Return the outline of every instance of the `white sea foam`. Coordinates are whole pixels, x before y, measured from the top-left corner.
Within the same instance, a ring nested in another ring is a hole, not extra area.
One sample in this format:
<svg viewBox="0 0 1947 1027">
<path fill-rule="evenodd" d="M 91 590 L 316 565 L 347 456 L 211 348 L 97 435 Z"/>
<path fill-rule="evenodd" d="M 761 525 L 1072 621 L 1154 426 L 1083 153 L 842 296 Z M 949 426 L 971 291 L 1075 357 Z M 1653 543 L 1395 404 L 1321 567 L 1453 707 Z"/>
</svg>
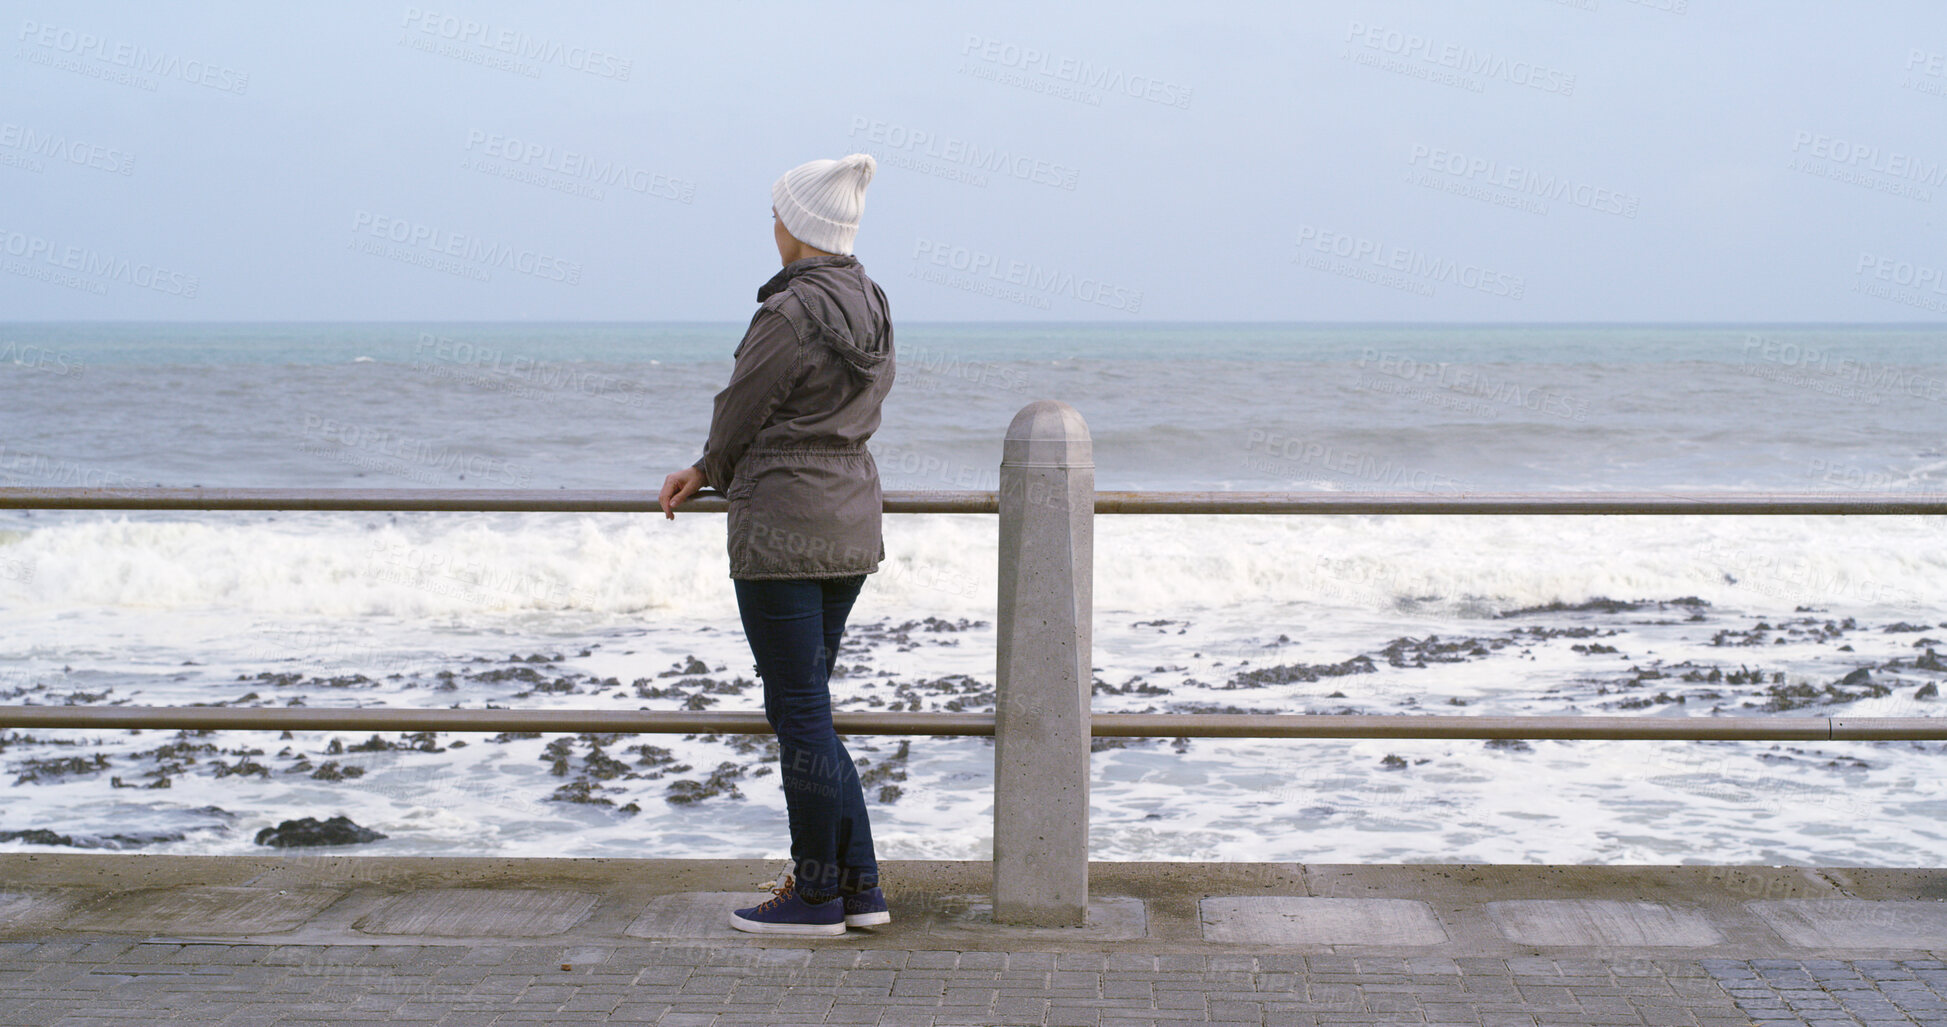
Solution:
<svg viewBox="0 0 1947 1027">
<path fill-rule="evenodd" d="M 1877 630 L 1895 622 L 1930 623 L 1946 578 L 1928 518 L 1102 517 L 1096 521 L 1096 678 L 1114 687 L 1146 680 L 1171 694 L 1097 695 L 1097 709 L 1162 710 L 1187 702 L 1283 711 L 1448 712 L 1450 700 L 1487 715 L 1618 711 L 1599 691 L 1643 665 L 1755 666 L 1813 686 L 1914 652 L 1915 633 Z M 720 517 L 577 516 L 305 514 L 270 519 L 47 517 L 0 548 L 33 572 L 0 583 L 13 630 L 0 650 L 0 690 L 27 689 L 16 701 L 183 703 L 306 695 L 308 704 L 639 708 L 625 684 L 700 657 L 718 679 L 755 678 L 725 573 Z M 1767 743 L 1535 743 L 1523 753 L 1470 742 L 1197 740 L 1179 754 L 1164 740 L 1098 753 L 1091 848 L 1102 859 L 1182 859 L 1920 863 L 1947 794 L 1933 770 L 1939 746 L 1872 742 L 1791 748 Z M 46 827 L 82 836 L 111 821 L 161 829 L 208 805 L 238 813 L 144 852 L 250 852 L 253 832 L 288 816 L 346 814 L 391 836 L 368 851 L 388 853 L 783 856 L 782 805 L 773 775 L 742 778 L 744 798 L 677 807 L 662 800 L 666 781 L 616 782 L 641 815 L 552 801 L 542 739 L 470 743 L 443 753 L 371 752 L 329 757 L 368 768 L 366 777 L 329 784 L 284 774 L 286 745 L 320 763 L 330 735 L 224 734 L 213 741 L 263 750 L 270 779 L 180 774 L 166 793 L 113 787 L 111 775 L 135 776 L 165 733 L 36 732 L 86 746 L 11 748 L 8 760 L 101 751 L 112 769 L 12 789 L 4 829 Z M 995 549 L 991 516 L 888 516 L 888 562 L 860 597 L 840 664 L 871 663 L 833 683 L 842 708 L 870 708 L 875 680 L 992 679 L 992 624 L 917 636 L 917 647 L 865 646 L 860 631 L 929 617 L 992 621 Z M 980 858 L 990 841 L 992 746 L 985 739 L 915 739 L 902 798 L 873 809 L 881 852 L 892 858 Z M 1591 626 L 1618 654 L 1581 653 L 1566 638 L 1520 642 L 1475 659 L 1237 690 L 1226 683 L 1253 666 L 1337 663 L 1401 637 L 1504 637 L 1520 624 Z M 445 693 L 427 688 L 435 671 L 532 652 L 566 654 L 559 665 L 624 687 L 516 696 L 519 685 Z M 1849 654 L 1801 635 L 1782 645 L 1726 648 L 1717 634 L 1761 622 L 1861 618 Z M 1868 716 L 1933 715 L 1911 676 L 1889 694 L 1819 711 Z M 1635 611 L 1494 615 L 1598 597 L 1707 601 Z M 699 774 L 729 757 L 720 741 L 658 738 Z M 342 687 L 266 684 L 264 672 L 347 679 Z M 1644 715 L 1707 715 L 1701 701 L 1644 710 Z M 882 757 L 897 741 L 855 739 L 855 756 Z M 720 708 L 756 708 L 755 691 Z"/>
<path fill-rule="evenodd" d="M 1577 517 L 1104 515 L 1095 521 L 1096 603 L 1101 609 L 1175 616 L 1192 608 L 1220 615 L 1262 603 L 1300 603 L 1376 612 L 1412 609 L 1480 615 L 1552 602 L 1688 596 L 1751 609 L 1818 605 L 1862 610 L 1933 609 L 1947 602 L 1947 554 L 1937 546 L 1938 521 L 1923 517 Z M 670 521 L 637 515 L 425 515 L 379 523 L 369 514 L 303 514 L 268 520 L 136 520 L 104 514 L 45 523 L 0 542 L 0 560 L 17 571 L 0 579 L 0 603 L 17 610 L 141 610 L 157 613 L 229 608 L 298 616 L 420 616 L 526 612 L 674 618 L 734 617 L 720 517 L 693 514 Z M 887 559 L 871 580 L 871 592 L 885 608 L 952 616 L 992 613 L 996 584 L 996 520 L 984 515 L 898 515 L 885 518 Z"/>
</svg>

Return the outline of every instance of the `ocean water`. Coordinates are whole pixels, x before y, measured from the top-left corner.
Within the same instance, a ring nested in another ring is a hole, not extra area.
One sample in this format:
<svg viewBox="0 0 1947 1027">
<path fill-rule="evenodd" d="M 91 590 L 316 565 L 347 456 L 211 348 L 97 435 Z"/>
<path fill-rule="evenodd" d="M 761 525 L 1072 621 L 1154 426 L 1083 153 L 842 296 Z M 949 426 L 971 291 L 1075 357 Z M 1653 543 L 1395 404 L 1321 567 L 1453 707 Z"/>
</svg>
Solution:
<svg viewBox="0 0 1947 1027">
<path fill-rule="evenodd" d="M 1937 491 L 1947 471 L 1947 330 L 1917 326 L 914 325 L 899 326 L 897 379 L 872 446 L 887 489 L 993 489 L 1005 424 L 1030 399 L 1059 397 L 1081 411 L 1095 440 L 1098 489 L 1391 491 Z M 1303 517 L 1102 516 L 1096 520 L 1095 626 L 1097 710 L 1538 714 L 1917 716 L 1940 713 L 1934 648 L 1947 633 L 1947 558 L 1936 519 L 1913 517 Z M 0 511 L 0 695 L 26 703 L 757 708 L 754 670 L 736 618 L 718 516 Z M 696 458 L 742 324 L 0 324 L 0 485 L 641 488 Z M 1946 796 L 1938 744 L 1156 740 L 1104 748 L 1093 757 L 1095 859 L 1937 864 Z M 278 820 L 343 813 L 389 837 L 356 850 L 373 854 L 779 856 L 786 852 L 781 798 L 761 740 L 698 736 L 493 738 L 146 732 L 14 732 L 1 738 L 0 848 L 237 853 Z M 888 560 L 860 596 L 833 688 L 841 708 L 982 709 L 992 705 L 995 520 L 971 515 L 897 515 L 886 519 Z M 978 739 L 860 739 L 882 856 L 982 859 L 990 844 L 992 743 Z"/>
</svg>

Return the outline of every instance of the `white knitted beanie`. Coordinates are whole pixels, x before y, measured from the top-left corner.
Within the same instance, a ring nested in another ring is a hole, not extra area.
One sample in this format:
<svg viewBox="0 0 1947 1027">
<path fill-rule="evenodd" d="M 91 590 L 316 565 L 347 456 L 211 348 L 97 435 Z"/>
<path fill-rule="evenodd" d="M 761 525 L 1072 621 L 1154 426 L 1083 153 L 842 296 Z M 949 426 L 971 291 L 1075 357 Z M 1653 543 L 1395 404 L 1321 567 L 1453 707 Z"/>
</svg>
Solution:
<svg viewBox="0 0 1947 1027">
<path fill-rule="evenodd" d="M 864 203 L 864 192 L 877 167 L 870 154 L 856 153 L 837 160 L 819 159 L 806 162 L 784 173 L 773 183 L 773 205 L 786 230 L 795 238 L 809 246 L 835 254 L 851 254 Z"/>
</svg>

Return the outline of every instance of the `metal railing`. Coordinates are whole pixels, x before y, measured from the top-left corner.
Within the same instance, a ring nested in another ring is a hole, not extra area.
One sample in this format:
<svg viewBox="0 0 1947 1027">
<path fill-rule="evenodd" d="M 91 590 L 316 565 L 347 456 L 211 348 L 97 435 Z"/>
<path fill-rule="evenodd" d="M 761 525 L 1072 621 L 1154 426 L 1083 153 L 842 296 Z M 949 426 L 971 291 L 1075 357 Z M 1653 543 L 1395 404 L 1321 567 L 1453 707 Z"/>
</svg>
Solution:
<svg viewBox="0 0 1947 1027">
<path fill-rule="evenodd" d="M 1671 493 L 1615 492 L 1548 494 L 1522 493 L 1304 493 L 1249 491 L 1096 491 L 1095 514 L 1435 514 L 1458 515 L 1947 515 L 1947 494 L 1856 493 Z M 136 488 L 0 487 L 0 509 L 86 509 L 93 510 L 660 513 L 657 492 L 645 490 L 205 488 L 168 487 Z M 999 492 L 991 490 L 888 490 L 883 493 L 884 513 L 996 514 L 999 509 Z M 721 494 L 705 489 L 682 505 L 681 512 L 724 513 L 729 503 Z"/>
<path fill-rule="evenodd" d="M 1427 715 L 1092 714 L 1088 721 L 1092 737 L 1291 738 L 1838 741 L 1947 740 L 1947 718 L 1531 716 Z M 723 711 L 450 709 L 446 708 L 188 707 L 0 705 L 0 728 L 351 731 L 386 730 L 413 731 L 663 734 L 770 734 L 772 729 L 761 712 Z M 983 713 L 835 712 L 833 721 L 840 735 L 994 736 L 997 716 Z"/>
<path fill-rule="evenodd" d="M 1020 410 L 1007 431 L 997 491 L 885 491 L 884 512 L 998 514 L 1001 522 L 996 713 L 838 712 L 833 721 L 842 734 L 996 736 L 994 916 L 1003 923 L 1080 924 L 1086 912 L 1089 737 L 1713 740 L 1947 740 L 1947 718 L 1580 716 L 1104 714 L 1091 711 L 1092 517 L 1097 514 L 1777 515 L 1947 515 L 1947 496 L 1888 493 L 1634 493 L 1486 494 L 1095 491 L 1089 432 L 1079 415 L 1065 403 L 1039 399 Z M 109 707 L 0 705 L 0 728 L 334 730 L 765 734 L 772 730 L 761 712 L 747 711 L 557 710 L 361 708 Z M 657 493 L 645 490 L 96 488 L 0 487 L 0 508 L 55 510 L 553 512 L 660 513 Z M 708 490 L 686 501 L 681 512 L 726 512 L 728 499 Z"/>
</svg>

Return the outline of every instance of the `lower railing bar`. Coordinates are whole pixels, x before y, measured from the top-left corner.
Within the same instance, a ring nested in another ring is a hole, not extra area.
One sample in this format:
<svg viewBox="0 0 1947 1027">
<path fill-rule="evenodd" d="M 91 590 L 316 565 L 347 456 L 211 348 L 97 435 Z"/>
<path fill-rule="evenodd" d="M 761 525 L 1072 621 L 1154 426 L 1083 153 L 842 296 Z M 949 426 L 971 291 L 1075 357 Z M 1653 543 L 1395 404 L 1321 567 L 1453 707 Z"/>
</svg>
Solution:
<svg viewBox="0 0 1947 1027">
<path fill-rule="evenodd" d="M 1491 739 L 1732 740 L 1947 740 L 1947 718 L 1683 717 L 1398 715 L 1250 715 L 1094 714 L 1091 733 L 1095 736 L 1144 737 Z"/>
<path fill-rule="evenodd" d="M 1095 491 L 1095 514 L 1666 514 L 1759 515 L 1806 514 L 1947 514 L 1947 494 L 1886 492 L 1700 493 L 1581 492 L 1577 493 L 1431 493 L 1240 491 Z M 642 513 L 660 511 L 657 491 L 650 490 L 222 488 L 170 487 L 138 488 L 0 487 L 0 508 L 43 509 L 583 512 Z M 882 493 L 885 513 L 998 513 L 997 492 L 976 490 L 890 490 Z M 705 490 L 679 508 L 683 512 L 720 513 L 727 511 L 727 498 Z"/>
<path fill-rule="evenodd" d="M 1947 740 L 1947 718 L 1689 717 L 1390 715 L 1097 714 L 1090 719 L 1093 737 L 1714 740 Z M 768 734 L 772 730 L 762 713 L 731 711 L 654 711 L 263 707 L 113 707 L 0 705 L 0 728 L 352 731 L 687 733 Z M 838 712 L 833 717 L 839 733 L 858 735 L 993 735 L 995 717 L 986 713 Z"/>
</svg>

